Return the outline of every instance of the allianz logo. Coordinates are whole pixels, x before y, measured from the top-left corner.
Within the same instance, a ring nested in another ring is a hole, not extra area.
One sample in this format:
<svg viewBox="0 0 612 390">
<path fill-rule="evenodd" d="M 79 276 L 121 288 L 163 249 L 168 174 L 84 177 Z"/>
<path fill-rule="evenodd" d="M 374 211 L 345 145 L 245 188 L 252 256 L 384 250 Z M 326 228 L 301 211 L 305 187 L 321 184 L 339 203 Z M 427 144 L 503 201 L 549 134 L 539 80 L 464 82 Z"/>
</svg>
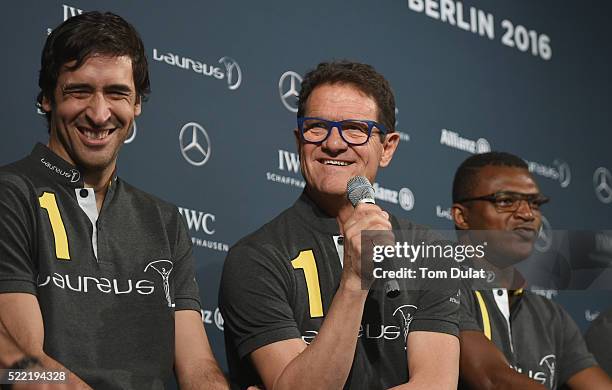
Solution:
<svg viewBox="0 0 612 390">
<path fill-rule="evenodd" d="M 209 235 L 213 235 L 216 231 L 213 227 L 213 223 L 215 222 L 216 218 L 214 214 L 208 213 L 202 211 L 189 209 L 181 207 L 178 207 L 178 212 L 185 218 L 189 231 L 194 230 L 197 232 L 201 231 Z"/>
<path fill-rule="evenodd" d="M 475 154 L 490 152 L 491 150 L 489 142 L 484 138 L 480 138 L 475 141 L 461 136 L 456 132 L 451 131 L 446 129 L 441 130 L 440 144 L 456 149 Z"/>
<path fill-rule="evenodd" d="M 554 180 L 558 180 L 561 187 L 564 188 L 568 187 L 571 181 L 571 172 L 569 164 L 561 160 L 557 159 L 553 161 L 553 165 L 546 165 L 538 162 L 525 160 L 528 166 L 529 171 L 540 176 L 550 179 Z"/>
</svg>

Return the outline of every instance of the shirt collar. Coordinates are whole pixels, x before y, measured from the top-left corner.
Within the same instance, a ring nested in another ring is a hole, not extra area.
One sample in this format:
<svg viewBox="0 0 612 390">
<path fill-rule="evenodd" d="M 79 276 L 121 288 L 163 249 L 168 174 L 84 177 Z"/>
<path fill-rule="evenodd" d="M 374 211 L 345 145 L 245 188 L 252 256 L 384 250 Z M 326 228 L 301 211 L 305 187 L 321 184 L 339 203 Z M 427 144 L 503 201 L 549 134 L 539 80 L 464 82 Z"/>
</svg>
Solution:
<svg viewBox="0 0 612 390">
<path fill-rule="evenodd" d="M 84 183 L 81 173 L 77 168 L 60 157 L 52 151 L 46 146 L 41 143 L 37 143 L 31 153 L 29 157 L 38 171 L 55 181 L 61 184 L 76 188 L 84 188 Z"/>
<path fill-rule="evenodd" d="M 326 233 L 334 235 L 340 234 L 337 219 L 329 216 L 313 202 L 304 191 L 294 204 L 294 206 L 298 213 L 306 222 L 310 226 L 314 229 Z"/>
</svg>

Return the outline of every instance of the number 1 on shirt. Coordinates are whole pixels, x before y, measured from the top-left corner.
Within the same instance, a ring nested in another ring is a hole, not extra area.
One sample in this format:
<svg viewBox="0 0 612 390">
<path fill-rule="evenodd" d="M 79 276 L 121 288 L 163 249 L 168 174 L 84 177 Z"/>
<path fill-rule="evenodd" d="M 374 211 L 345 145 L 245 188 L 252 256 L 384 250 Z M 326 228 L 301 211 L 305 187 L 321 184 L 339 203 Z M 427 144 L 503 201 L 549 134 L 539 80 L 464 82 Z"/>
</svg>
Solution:
<svg viewBox="0 0 612 390">
<path fill-rule="evenodd" d="M 303 269 L 305 277 L 309 300 L 310 314 L 311 318 L 322 317 L 323 315 L 323 311 L 320 287 L 317 267 L 313 252 L 312 250 L 307 250 L 305 251 L 301 251 L 295 259 L 291 261 L 291 263 L 294 269 Z"/>
<path fill-rule="evenodd" d="M 54 237 L 56 255 L 57 259 L 70 260 L 67 235 L 59 210 L 56 199 L 55 194 L 47 192 L 44 192 L 39 198 L 40 206 L 47 211 Z"/>
</svg>

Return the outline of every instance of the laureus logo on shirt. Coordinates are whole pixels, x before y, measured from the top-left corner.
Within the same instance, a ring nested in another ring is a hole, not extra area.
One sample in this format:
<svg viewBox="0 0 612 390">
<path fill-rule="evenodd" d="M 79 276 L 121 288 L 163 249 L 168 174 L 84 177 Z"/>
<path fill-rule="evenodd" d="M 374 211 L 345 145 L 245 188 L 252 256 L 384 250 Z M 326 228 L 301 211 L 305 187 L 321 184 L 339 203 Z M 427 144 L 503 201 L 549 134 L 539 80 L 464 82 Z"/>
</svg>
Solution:
<svg viewBox="0 0 612 390">
<path fill-rule="evenodd" d="M 393 316 L 399 315 L 401 316 L 400 320 L 402 321 L 402 327 L 404 338 L 405 343 L 406 343 L 409 330 L 410 323 L 412 322 L 414 314 L 417 310 L 417 306 L 407 304 L 398 307 L 393 313 Z"/>
<path fill-rule="evenodd" d="M 162 279 L 165 296 L 167 301 L 168 307 L 175 307 L 175 303 L 172 303 L 170 295 L 169 276 L 173 269 L 173 263 L 169 260 L 162 259 L 150 262 L 144 269 L 144 272 L 146 272 L 150 269 L 154 270 L 160 275 Z"/>
<path fill-rule="evenodd" d="M 67 171 L 45 160 L 44 156 L 40 161 L 43 165 L 53 172 L 67 179 L 72 183 L 78 182 L 80 179 L 80 172 L 74 168 Z"/>
<path fill-rule="evenodd" d="M 555 354 L 550 354 L 543 357 L 539 362 L 539 366 L 541 370 L 529 370 L 525 372 L 521 367 L 513 367 L 517 372 L 522 373 L 526 375 L 530 378 L 550 388 L 554 388 L 555 374 L 556 358 Z"/>
</svg>

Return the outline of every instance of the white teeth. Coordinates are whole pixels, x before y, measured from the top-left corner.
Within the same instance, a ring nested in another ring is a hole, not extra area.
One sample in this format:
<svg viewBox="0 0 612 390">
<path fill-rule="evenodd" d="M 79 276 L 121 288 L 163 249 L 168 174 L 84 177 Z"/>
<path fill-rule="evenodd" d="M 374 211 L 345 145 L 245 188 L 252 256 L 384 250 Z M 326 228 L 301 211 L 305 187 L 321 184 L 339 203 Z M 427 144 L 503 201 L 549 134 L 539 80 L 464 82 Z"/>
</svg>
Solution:
<svg viewBox="0 0 612 390">
<path fill-rule="evenodd" d="M 96 131 L 98 132 L 87 130 L 82 130 L 82 132 L 87 138 L 97 140 L 103 139 L 109 135 L 110 131 L 111 130 Z"/>
<path fill-rule="evenodd" d="M 341 161 L 333 160 L 325 160 L 324 163 L 326 165 L 346 166 L 350 165 L 349 164 L 349 163 Z"/>
</svg>

